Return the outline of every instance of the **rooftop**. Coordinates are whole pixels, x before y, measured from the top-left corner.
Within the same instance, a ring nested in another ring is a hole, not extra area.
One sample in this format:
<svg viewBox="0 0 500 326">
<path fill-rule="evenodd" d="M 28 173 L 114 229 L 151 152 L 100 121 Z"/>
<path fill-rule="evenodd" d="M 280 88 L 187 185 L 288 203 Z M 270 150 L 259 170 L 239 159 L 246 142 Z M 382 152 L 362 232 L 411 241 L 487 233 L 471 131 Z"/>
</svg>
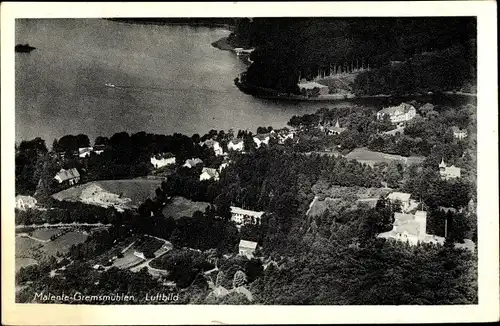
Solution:
<svg viewBox="0 0 500 326">
<path fill-rule="evenodd" d="M 400 192 L 394 192 L 388 195 L 388 197 L 389 200 L 399 200 L 403 202 L 407 201 L 410 199 L 411 195 L 412 194 Z"/>
<path fill-rule="evenodd" d="M 75 178 L 80 177 L 80 175 L 77 169 L 75 168 L 73 168 L 68 170 L 62 169 L 56 174 L 56 177 L 58 177 L 63 181 L 69 180 Z"/>
<path fill-rule="evenodd" d="M 413 106 L 407 103 L 402 103 L 398 106 L 394 106 L 381 109 L 383 110 L 378 111 L 379 114 L 394 114 L 398 111 L 401 112 L 406 113 L 412 109 L 416 109 Z"/>
<path fill-rule="evenodd" d="M 240 240 L 239 247 L 242 247 L 250 249 L 255 250 L 257 246 L 257 242 L 250 241 L 244 240 Z"/>
<path fill-rule="evenodd" d="M 232 215 L 233 214 L 238 214 L 252 216 L 257 217 L 261 217 L 264 213 L 265 212 L 261 211 L 260 212 L 248 210 L 237 207 L 232 206 L 230 207 Z"/>
</svg>

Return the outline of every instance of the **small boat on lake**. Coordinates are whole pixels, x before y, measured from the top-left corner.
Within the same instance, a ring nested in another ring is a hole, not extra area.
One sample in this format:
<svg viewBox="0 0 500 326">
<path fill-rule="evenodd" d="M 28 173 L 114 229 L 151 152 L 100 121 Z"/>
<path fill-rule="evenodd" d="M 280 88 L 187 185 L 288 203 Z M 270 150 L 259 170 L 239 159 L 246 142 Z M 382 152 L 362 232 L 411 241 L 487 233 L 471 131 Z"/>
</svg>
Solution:
<svg viewBox="0 0 500 326">
<path fill-rule="evenodd" d="M 106 87 L 110 87 L 114 88 L 117 86 L 115 85 L 110 83 L 106 83 L 105 85 Z"/>
<path fill-rule="evenodd" d="M 15 47 L 15 52 L 22 53 L 28 53 L 32 51 L 37 48 L 31 46 L 28 44 L 17 44 Z"/>
</svg>

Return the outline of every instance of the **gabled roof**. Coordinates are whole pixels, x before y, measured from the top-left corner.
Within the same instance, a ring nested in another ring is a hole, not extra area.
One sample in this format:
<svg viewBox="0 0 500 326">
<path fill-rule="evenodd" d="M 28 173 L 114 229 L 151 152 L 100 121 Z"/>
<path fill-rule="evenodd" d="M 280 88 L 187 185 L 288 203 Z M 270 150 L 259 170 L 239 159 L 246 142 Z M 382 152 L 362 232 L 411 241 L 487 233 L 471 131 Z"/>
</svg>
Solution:
<svg viewBox="0 0 500 326">
<path fill-rule="evenodd" d="M 410 199 L 411 195 L 412 194 L 400 192 L 394 192 L 388 195 L 388 197 L 389 200 L 399 200 L 403 202 L 407 201 Z"/>
<path fill-rule="evenodd" d="M 77 169 L 75 168 L 73 168 L 68 170 L 62 169 L 56 174 L 56 177 L 59 177 L 61 181 L 64 181 L 80 177 L 80 175 Z"/>
<path fill-rule="evenodd" d="M 257 242 L 250 241 L 244 240 L 240 240 L 239 247 L 241 247 L 249 249 L 255 250 L 257 246 Z"/>
<path fill-rule="evenodd" d="M 233 138 L 230 142 L 230 143 L 235 144 L 235 145 L 243 142 L 243 139 L 239 138 Z"/>
<path fill-rule="evenodd" d="M 260 212 L 248 210 L 237 207 L 232 206 L 230 207 L 232 215 L 233 214 L 238 214 L 251 216 L 258 217 L 260 218 L 264 213 L 265 212 L 261 211 Z"/>
</svg>

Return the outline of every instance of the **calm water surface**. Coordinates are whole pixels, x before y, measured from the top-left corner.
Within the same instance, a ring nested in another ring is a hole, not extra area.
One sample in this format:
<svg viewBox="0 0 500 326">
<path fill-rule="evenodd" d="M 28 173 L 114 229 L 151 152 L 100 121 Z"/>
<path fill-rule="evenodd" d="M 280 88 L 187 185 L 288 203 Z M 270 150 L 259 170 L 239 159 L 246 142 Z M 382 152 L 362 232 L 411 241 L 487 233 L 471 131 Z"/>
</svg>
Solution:
<svg viewBox="0 0 500 326">
<path fill-rule="evenodd" d="M 98 19 L 40 19 L 36 20 L 17 20 L 16 25 L 16 43 L 27 43 L 38 48 L 29 54 L 16 54 L 16 141 L 40 136 L 50 145 L 53 139 L 68 134 L 84 133 L 93 139 L 99 135 L 110 136 L 116 132 L 126 131 L 131 133 L 141 131 L 166 134 L 179 132 L 190 135 L 194 133 L 202 134 L 212 129 L 246 129 L 254 131 L 259 126 L 285 126 L 292 115 L 312 112 L 327 105 L 320 103 L 282 103 L 254 98 L 239 91 L 233 84 L 234 78 L 245 69 L 245 64 L 232 53 L 213 48 L 210 43 L 230 34 L 225 30 L 200 27 L 139 25 L 114 22 Z M 106 83 L 115 84 L 117 88 L 105 87 Z"/>
<path fill-rule="evenodd" d="M 16 21 L 16 43 L 27 43 L 38 48 L 29 54 L 17 53 L 15 57 L 16 75 L 16 141 L 41 137 L 51 146 L 53 139 L 69 134 L 85 133 L 92 139 L 100 135 L 111 137 L 116 132 L 126 131 L 130 133 L 141 131 L 163 134 L 178 132 L 190 135 L 194 133 L 204 134 L 211 129 L 247 129 L 254 132 L 258 126 L 283 127 L 293 115 L 312 113 L 322 107 L 336 107 L 352 105 L 348 102 L 280 102 L 255 98 L 239 91 L 233 84 L 234 77 L 246 69 L 246 65 L 232 53 L 214 48 L 211 43 L 229 34 L 227 30 L 202 27 L 141 25 L 108 21 L 100 19 L 32 19 Z M 372 106 L 381 106 L 380 101 L 365 101 L 360 104 Z M 105 87 L 107 83 L 119 86 L 115 88 Z"/>
</svg>

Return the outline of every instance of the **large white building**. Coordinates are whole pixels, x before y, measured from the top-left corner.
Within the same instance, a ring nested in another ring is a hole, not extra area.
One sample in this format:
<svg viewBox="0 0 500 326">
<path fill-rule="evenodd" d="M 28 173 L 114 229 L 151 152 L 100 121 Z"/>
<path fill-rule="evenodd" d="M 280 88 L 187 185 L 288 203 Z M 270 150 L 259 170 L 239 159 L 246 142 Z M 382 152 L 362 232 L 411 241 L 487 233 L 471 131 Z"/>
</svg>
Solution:
<svg viewBox="0 0 500 326">
<path fill-rule="evenodd" d="M 237 138 L 233 139 L 228 143 L 228 150 L 240 151 L 240 152 L 244 150 L 244 143 L 243 139 Z"/>
<path fill-rule="evenodd" d="M 232 215 L 231 220 L 234 221 L 238 229 L 243 225 L 250 224 L 259 225 L 261 222 L 261 218 L 264 213 L 263 211 L 258 212 L 244 209 L 237 207 L 231 206 L 230 209 L 231 209 L 231 213 Z"/>
<path fill-rule="evenodd" d="M 176 158 L 170 153 L 163 153 L 156 155 L 152 156 L 150 160 L 152 165 L 156 168 L 160 168 L 166 166 L 171 165 L 176 163 Z"/>
<path fill-rule="evenodd" d="M 439 165 L 439 172 L 442 179 L 447 180 L 461 177 L 461 169 L 453 165 L 449 166 L 448 167 L 445 163 L 443 158 L 441 162 Z"/>
<path fill-rule="evenodd" d="M 389 116 L 391 123 L 396 124 L 400 124 L 408 121 L 413 119 L 416 115 L 416 109 L 411 105 L 406 103 L 402 103 L 398 106 L 388 107 L 381 110 L 377 112 L 377 119 L 382 120 L 386 115 Z"/>
<path fill-rule="evenodd" d="M 416 211 L 415 214 L 394 213 L 394 220 L 393 229 L 390 231 L 382 233 L 376 236 L 379 238 L 392 239 L 400 241 L 407 242 L 412 245 L 415 245 L 419 243 L 425 243 L 444 244 L 445 238 L 439 236 L 427 234 L 426 230 L 427 212 L 423 211 Z"/>
</svg>

